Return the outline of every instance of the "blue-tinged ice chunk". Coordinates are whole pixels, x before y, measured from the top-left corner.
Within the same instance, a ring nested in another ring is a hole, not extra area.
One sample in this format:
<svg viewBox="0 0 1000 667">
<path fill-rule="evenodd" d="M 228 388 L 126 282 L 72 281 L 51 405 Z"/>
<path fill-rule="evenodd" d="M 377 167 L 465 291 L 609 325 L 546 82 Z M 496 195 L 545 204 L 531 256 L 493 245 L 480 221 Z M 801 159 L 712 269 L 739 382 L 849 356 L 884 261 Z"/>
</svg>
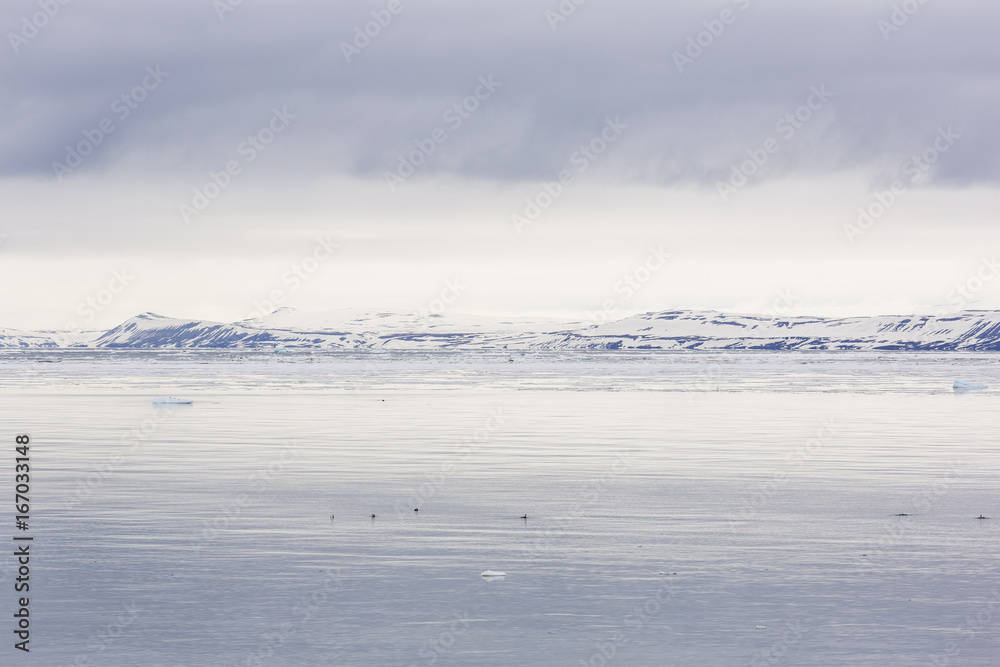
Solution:
<svg viewBox="0 0 1000 667">
<path fill-rule="evenodd" d="M 953 384 L 953 390 L 960 393 L 970 391 L 982 390 L 987 388 L 987 385 L 979 383 L 956 379 Z"/>
</svg>

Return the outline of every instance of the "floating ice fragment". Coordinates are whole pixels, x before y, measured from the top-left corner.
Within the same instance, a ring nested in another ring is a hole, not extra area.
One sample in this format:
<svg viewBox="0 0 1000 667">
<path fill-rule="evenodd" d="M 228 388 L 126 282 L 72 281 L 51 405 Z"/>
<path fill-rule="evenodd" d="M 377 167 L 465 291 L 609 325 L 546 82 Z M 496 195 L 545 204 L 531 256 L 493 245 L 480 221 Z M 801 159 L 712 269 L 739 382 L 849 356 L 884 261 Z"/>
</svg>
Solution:
<svg viewBox="0 0 1000 667">
<path fill-rule="evenodd" d="M 987 385 L 975 382 L 972 382 L 956 379 L 953 384 L 953 390 L 958 393 L 986 389 Z"/>
<path fill-rule="evenodd" d="M 507 575 L 503 572 L 493 571 L 492 570 L 488 570 L 481 573 L 481 577 L 504 577 Z"/>
<path fill-rule="evenodd" d="M 188 399 L 184 399 L 173 397 L 156 397 L 152 400 L 154 404 L 163 404 L 184 405 L 193 404 L 193 400 Z"/>
<path fill-rule="evenodd" d="M 763 630 L 767 629 L 767 627 L 763 625 L 756 625 L 755 629 L 758 630 Z"/>
</svg>

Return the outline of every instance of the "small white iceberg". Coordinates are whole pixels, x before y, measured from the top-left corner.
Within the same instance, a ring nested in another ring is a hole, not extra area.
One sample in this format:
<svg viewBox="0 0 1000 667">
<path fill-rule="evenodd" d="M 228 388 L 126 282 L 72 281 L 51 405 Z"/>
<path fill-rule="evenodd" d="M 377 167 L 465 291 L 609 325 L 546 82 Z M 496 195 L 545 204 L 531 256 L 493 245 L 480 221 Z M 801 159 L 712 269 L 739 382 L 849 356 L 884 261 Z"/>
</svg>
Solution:
<svg viewBox="0 0 1000 667">
<path fill-rule="evenodd" d="M 496 571 L 488 570 L 481 573 L 482 577 L 490 578 L 495 577 L 505 577 L 507 573 Z"/>
<path fill-rule="evenodd" d="M 958 393 L 970 391 L 975 391 L 987 389 L 987 385 L 975 382 L 973 382 L 956 379 L 953 384 L 953 390 Z"/>
<path fill-rule="evenodd" d="M 755 628 L 757 630 L 763 630 L 767 629 L 767 626 L 757 624 Z"/>
<path fill-rule="evenodd" d="M 170 405 L 188 405 L 193 404 L 193 400 L 173 397 L 156 397 L 152 400 L 154 405 L 161 405 L 165 404 Z"/>
</svg>

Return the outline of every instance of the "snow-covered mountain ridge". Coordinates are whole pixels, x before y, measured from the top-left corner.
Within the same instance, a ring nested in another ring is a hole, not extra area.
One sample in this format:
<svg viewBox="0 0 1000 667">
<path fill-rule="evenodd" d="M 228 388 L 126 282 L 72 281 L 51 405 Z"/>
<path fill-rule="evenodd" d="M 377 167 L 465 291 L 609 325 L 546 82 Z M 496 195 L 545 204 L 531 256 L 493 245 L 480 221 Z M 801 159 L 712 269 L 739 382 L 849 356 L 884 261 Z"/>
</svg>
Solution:
<svg viewBox="0 0 1000 667">
<path fill-rule="evenodd" d="M 942 316 L 883 316 L 846 318 L 790 317 L 771 318 L 704 311 L 667 311 L 642 314 L 607 323 L 525 320 L 456 315 L 426 317 L 385 313 L 362 315 L 347 311 L 313 314 L 283 309 L 261 319 L 227 323 L 169 318 L 148 312 L 134 317 L 107 331 L 67 333 L 47 331 L 35 332 L 0 329 L 0 348 L 247 348 L 355 350 L 360 349 L 435 349 L 518 350 L 541 349 L 562 350 L 633 349 L 658 350 L 1000 350 L 1000 311 L 968 311 Z"/>
</svg>

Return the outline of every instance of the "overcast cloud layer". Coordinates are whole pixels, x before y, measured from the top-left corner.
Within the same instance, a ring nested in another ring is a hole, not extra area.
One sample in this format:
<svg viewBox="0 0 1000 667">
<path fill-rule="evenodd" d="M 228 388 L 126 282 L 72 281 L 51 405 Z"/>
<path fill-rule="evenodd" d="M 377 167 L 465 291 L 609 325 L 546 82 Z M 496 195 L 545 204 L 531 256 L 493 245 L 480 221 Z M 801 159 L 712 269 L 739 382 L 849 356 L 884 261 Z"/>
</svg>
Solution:
<svg viewBox="0 0 1000 667">
<path fill-rule="evenodd" d="M 599 131 L 606 117 L 621 117 L 630 127 L 626 148 L 615 152 L 622 180 L 666 184 L 682 181 L 710 182 L 775 131 L 776 121 L 806 102 L 814 85 L 833 92 L 818 122 L 806 124 L 794 150 L 769 172 L 830 171 L 863 164 L 890 165 L 906 152 L 922 148 L 940 125 L 951 125 L 964 136 L 954 158 L 939 166 L 934 177 L 956 184 L 997 181 L 1000 164 L 1000 52 L 995 39 L 1000 13 L 997 2 L 927 2 L 896 31 L 885 31 L 894 17 L 892 4 L 881 2 L 598 2 L 585 2 L 563 21 L 556 2 L 471 3 L 398 0 L 401 9 L 364 49 L 344 55 L 343 45 L 365 44 L 355 33 L 390 3 L 245 2 L 233 7 L 221 2 L 69 2 L 28 42 L 6 49 L 2 83 L 1 168 L 6 175 L 51 175 L 53 161 L 64 161 L 65 147 L 111 112 L 111 102 L 140 82 L 150 65 L 170 75 L 122 124 L 121 133 L 89 160 L 85 169 L 107 168 L 127 161 L 145 171 L 210 169 L 231 149 L 232 140 L 261 125 L 274 105 L 296 113 L 296 147 L 276 169 L 376 177 L 436 126 L 451 130 L 442 113 L 475 90 L 479 76 L 490 76 L 502 86 L 476 111 L 474 130 L 454 130 L 446 154 L 425 169 L 466 178 L 517 180 L 547 178 L 563 167 L 574 144 Z M 2 25 L 16 34 L 20 18 L 40 10 L 34 2 L 7 2 Z M 719 19 L 723 11 L 732 12 L 728 26 Z"/>
<path fill-rule="evenodd" d="M 996 38 L 1000 5 L 988 0 L 793 2 L 510 1 L 491 3 L 408 0 L 355 3 L 151 0 L 142 2 L 17 1 L 3 3 L 0 18 L 5 37 L 0 53 L 0 182 L 7 213 L 0 226 L 9 281 L 19 260 L 49 262 L 48 279 L 7 300 L 10 318 L 31 321 L 30 309 L 61 311 L 42 295 L 66 291 L 68 254 L 108 275 L 111 265 L 159 255 L 164 263 L 147 274 L 179 291 L 174 303 L 147 294 L 149 301 L 225 316 L 232 291 L 189 281 L 180 267 L 188 256 L 251 258 L 279 251 L 297 255 L 322 230 L 343 240 L 344 261 L 364 268 L 409 252 L 412 265 L 385 282 L 390 285 L 434 265 L 432 282 L 463 265 L 514 267 L 542 275 L 575 256 L 580 276 L 605 249 L 625 268 L 642 259 L 645 244 L 667 242 L 679 262 L 694 265 L 741 250 L 801 264 L 814 254 L 849 272 L 849 262 L 900 262 L 918 256 L 946 262 L 993 239 L 1000 154 L 1000 51 Z M 910 236 L 867 238 L 868 248 L 910 247 L 907 258 L 856 251 L 830 258 L 832 239 L 840 244 L 857 208 L 895 182 L 905 185 L 913 215 Z M 524 202 L 567 171 L 588 185 L 554 205 L 546 232 L 531 220 L 538 244 L 526 250 L 511 217 L 532 213 Z M 674 291 L 636 306 L 765 304 L 777 279 L 760 280 L 761 299 L 736 293 L 756 272 L 747 267 L 719 282 L 733 286 L 732 298 Z M 469 301 L 481 310 L 581 310 L 592 298 L 567 289 Z M 197 192 L 234 160 L 240 167 L 232 188 L 184 221 L 183 205 L 198 209 Z M 364 308 L 391 305 L 379 289 L 329 304 Z M 945 300 L 943 286 L 906 295 L 903 305 Z M 831 293 L 813 302 L 861 306 L 862 292 Z M 839 205 L 839 218 L 821 222 L 824 195 Z M 629 252 L 606 240 L 610 228 L 634 241 Z M 749 247 L 744 232 L 750 224 L 770 241 Z M 684 256 L 694 220 L 705 235 Z M 946 226 L 966 231 L 944 244 L 936 235 Z M 930 215 L 920 195 L 948 212 Z M 920 154 L 934 158 L 925 165 L 907 161 Z M 794 202 L 806 192 L 815 209 Z M 138 305 L 124 298 L 114 309 Z"/>
</svg>

